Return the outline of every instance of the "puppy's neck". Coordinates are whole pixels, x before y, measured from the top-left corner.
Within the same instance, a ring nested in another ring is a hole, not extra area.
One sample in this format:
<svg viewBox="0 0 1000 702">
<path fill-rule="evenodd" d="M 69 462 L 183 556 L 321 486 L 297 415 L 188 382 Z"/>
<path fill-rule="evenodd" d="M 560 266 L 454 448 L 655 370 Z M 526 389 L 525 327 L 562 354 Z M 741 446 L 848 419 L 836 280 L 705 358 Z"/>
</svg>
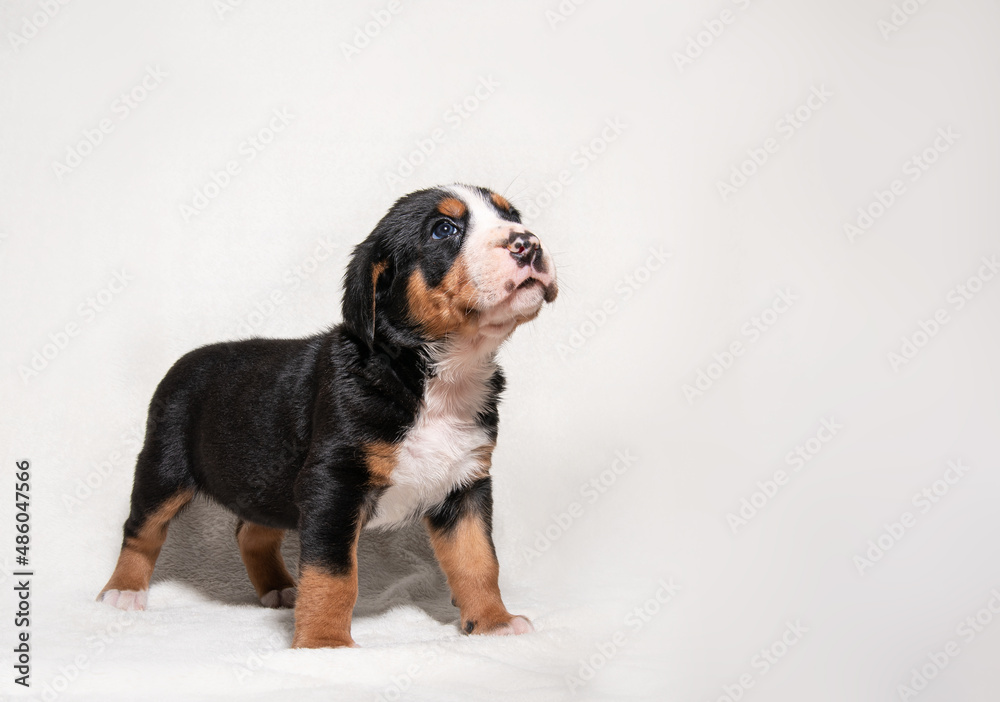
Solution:
<svg viewBox="0 0 1000 702">
<path fill-rule="evenodd" d="M 445 339 L 433 342 L 427 345 L 427 356 L 432 377 L 439 378 L 442 382 L 458 384 L 471 381 L 475 382 L 492 375 L 496 368 L 495 358 L 499 348 L 506 339 L 476 334 L 451 335 Z"/>
</svg>

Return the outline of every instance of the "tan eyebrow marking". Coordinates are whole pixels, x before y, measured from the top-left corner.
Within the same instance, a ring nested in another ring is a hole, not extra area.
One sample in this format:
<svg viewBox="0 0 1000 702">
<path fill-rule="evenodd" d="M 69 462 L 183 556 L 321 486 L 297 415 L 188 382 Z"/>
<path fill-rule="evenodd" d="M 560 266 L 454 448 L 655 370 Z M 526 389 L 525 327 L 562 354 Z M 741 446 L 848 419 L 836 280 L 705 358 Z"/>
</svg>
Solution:
<svg viewBox="0 0 1000 702">
<path fill-rule="evenodd" d="M 465 204 L 460 200 L 452 196 L 441 201 L 438 205 L 438 211 L 447 216 L 457 219 L 462 218 L 466 213 L 467 209 Z"/>
<path fill-rule="evenodd" d="M 509 211 L 512 209 L 511 205 L 507 199 L 500 195 L 496 193 L 491 193 L 490 197 L 493 203 L 500 209 L 505 211 Z"/>
</svg>

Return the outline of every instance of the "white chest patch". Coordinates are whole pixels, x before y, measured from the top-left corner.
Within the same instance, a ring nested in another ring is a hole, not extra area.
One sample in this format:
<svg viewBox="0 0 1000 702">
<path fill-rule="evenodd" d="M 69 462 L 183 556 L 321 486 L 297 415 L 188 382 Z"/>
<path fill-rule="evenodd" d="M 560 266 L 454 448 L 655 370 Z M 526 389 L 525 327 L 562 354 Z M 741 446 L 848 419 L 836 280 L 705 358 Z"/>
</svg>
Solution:
<svg viewBox="0 0 1000 702">
<path fill-rule="evenodd" d="M 451 346 L 437 355 L 437 373 L 426 383 L 423 402 L 416 421 L 399 448 L 390 486 L 380 498 L 374 517 L 367 522 L 365 528 L 383 528 L 399 525 L 421 516 L 440 503 L 457 487 L 468 484 L 483 474 L 482 451 L 493 446 L 485 430 L 477 423 L 477 417 L 483 409 L 490 390 L 490 379 L 496 370 L 491 353 L 485 355 L 482 349 L 467 343 L 460 347 Z"/>
</svg>

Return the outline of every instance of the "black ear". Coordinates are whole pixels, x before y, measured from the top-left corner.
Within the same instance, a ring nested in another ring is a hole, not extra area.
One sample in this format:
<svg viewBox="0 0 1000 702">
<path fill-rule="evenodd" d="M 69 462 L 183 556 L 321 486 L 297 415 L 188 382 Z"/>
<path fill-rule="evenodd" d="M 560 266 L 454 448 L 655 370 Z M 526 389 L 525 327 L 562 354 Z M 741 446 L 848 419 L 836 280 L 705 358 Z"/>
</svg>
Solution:
<svg viewBox="0 0 1000 702">
<path fill-rule="evenodd" d="M 374 349 L 377 292 L 378 288 L 385 286 L 385 275 L 391 264 L 388 258 L 382 254 L 381 248 L 374 238 L 370 237 L 355 248 L 345 276 L 345 290 L 342 303 L 342 315 L 344 324 L 354 335 L 363 340 L 370 349 Z"/>
</svg>

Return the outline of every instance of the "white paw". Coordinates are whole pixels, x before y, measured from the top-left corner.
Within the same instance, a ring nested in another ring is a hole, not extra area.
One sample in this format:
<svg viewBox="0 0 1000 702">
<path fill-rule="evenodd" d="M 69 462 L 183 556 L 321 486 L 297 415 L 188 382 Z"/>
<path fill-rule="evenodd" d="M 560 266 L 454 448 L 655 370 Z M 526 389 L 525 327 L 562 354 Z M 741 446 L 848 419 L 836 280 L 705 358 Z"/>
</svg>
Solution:
<svg viewBox="0 0 1000 702">
<path fill-rule="evenodd" d="M 276 590 L 270 591 L 261 597 L 260 601 L 263 606 L 273 609 L 286 608 L 294 608 L 296 599 L 297 591 L 296 587 L 289 587 L 280 591 Z"/>
<path fill-rule="evenodd" d="M 488 635 L 501 636 L 512 636 L 532 633 L 535 631 L 533 626 L 529 620 L 522 616 L 515 616 L 511 621 L 494 629 L 488 633 Z"/>
<path fill-rule="evenodd" d="M 119 590 L 112 589 L 104 592 L 99 596 L 99 601 L 121 610 L 128 611 L 145 610 L 148 602 L 148 590 L 139 591 Z"/>
</svg>

